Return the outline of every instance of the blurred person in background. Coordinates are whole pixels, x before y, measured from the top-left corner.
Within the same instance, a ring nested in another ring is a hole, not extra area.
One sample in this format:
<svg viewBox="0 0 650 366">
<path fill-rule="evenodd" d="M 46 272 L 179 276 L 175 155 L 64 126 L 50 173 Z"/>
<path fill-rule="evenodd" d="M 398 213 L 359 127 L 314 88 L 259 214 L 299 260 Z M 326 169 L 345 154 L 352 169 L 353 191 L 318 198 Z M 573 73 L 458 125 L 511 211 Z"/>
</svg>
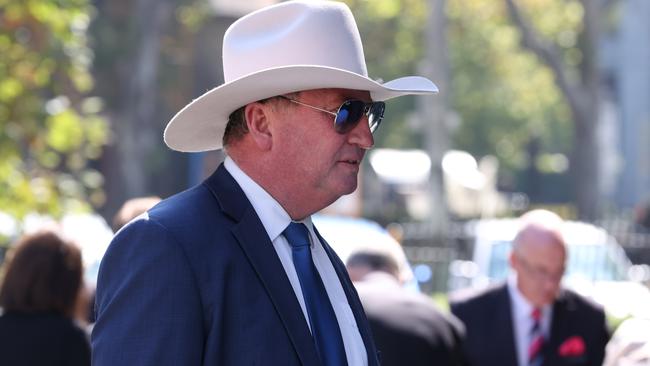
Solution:
<svg viewBox="0 0 650 366">
<path fill-rule="evenodd" d="M 513 272 L 506 282 L 491 287 L 478 293 L 451 298 L 451 310 L 466 326 L 465 350 L 471 365 L 476 366 L 559 366 L 568 365 L 601 366 L 609 337 L 604 310 L 598 305 L 576 293 L 561 287 L 566 261 L 566 248 L 561 232 L 562 219 L 553 213 L 543 210 L 535 210 L 523 215 L 521 219 L 522 225 L 514 240 L 509 262 Z"/>
<path fill-rule="evenodd" d="M 92 336 L 94 366 L 132 365 L 276 365 L 373 366 L 379 363 L 363 309 L 343 264 L 312 224 L 310 216 L 357 188 L 359 170 L 366 151 L 374 145 L 373 132 L 382 121 L 386 99 L 411 94 L 433 94 L 438 87 L 423 77 L 406 77 L 383 83 L 368 76 L 360 37 L 353 15 L 344 3 L 332 1 L 285 1 L 258 10 L 235 21 L 226 31 L 223 42 L 224 83 L 191 102 L 170 121 L 165 131 L 165 143 L 175 150 L 193 152 L 225 148 L 226 160 L 201 184 L 168 198 L 118 231 L 101 262 L 97 287 L 97 318 Z"/>
<path fill-rule="evenodd" d="M 53 231 L 42 231 L 22 237 L 10 255 L 0 290 L 0 305 L 4 313 L 0 317 L 0 364 L 15 366 L 77 366 L 90 365 L 90 347 L 87 336 L 79 323 L 79 309 L 86 309 L 82 288 L 82 277 L 83 269 L 80 250 L 72 243 L 68 242 Z"/>
<path fill-rule="evenodd" d="M 131 221 L 151 208 L 161 201 L 161 198 L 157 196 L 147 196 L 145 197 L 138 197 L 132 198 L 124 202 L 118 211 L 113 217 L 111 228 L 113 233 L 117 233 L 120 229 Z M 96 290 L 94 287 L 89 291 L 88 299 L 89 299 L 87 308 L 88 310 L 88 321 L 90 325 L 89 329 L 92 330 L 92 326 L 96 320 L 95 309 L 95 295 Z"/>
<path fill-rule="evenodd" d="M 643 231 L 650 231 L 650 202 L 645 202 L 638 205 L 635 210 L 635 214 L 634 221 L 637 228 Z"/>
<path fill-rule="evenodd" d="M 606 348 L 606 357 L 603 366 L 650 366 L 650 318 L 644 317 L 633 317 L 625 320 L 618 326 Z"/>
<path fill-rule="evenodd" d="M 462 323 L 452 315 L 443 313 L 427 296 L 405 289 L 399 281 L 399 269 L 397 259 L 388 251 L 364 249 L 352 253 L 346 263 L 346 267 L 362 302 L 367 317 L 380 355 L 382 366 L 418 365 L 457 366 L 465 365 L 462 349 L 464 330 Z"/>
<path fill-rule="evenodd" d="M 132 220 L 147 211 L 161 201 L 161 198 L 157 196 L 149 196 L 145 197 L 137 197 L 125 201 L 113 218 L 112 223 L 112 229 L 115 234 L 124 226 Z"/>
</svg>

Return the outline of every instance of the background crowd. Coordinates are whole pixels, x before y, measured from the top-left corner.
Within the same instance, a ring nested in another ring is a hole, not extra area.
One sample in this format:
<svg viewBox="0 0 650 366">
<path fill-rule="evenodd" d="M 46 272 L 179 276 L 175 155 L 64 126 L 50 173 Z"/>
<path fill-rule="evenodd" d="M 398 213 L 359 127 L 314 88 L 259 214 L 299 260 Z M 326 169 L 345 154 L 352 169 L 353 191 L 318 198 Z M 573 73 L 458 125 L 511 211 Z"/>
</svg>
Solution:
<svg viewBox="0 0 650 366">
<path fill-rule="evenodd" d="M 602 306 L 563 287 L 561 283 L 566 257 L 563 240 L 558 230 L 563 223 L 559 217 L 547 211 L 537 210 L 524 215 L 510 255 L 511 272 L 507 281 L 494 284 L 486 289 L 467 288 L 450 294 L 450 306 L 422 293 L 409 282 L 411 272 L 403 269 L 409 264 L 398 244 L 379 240 L 369 241 L 360 235 L 358 244 L 338 249 L 362 302 L 384 365 L 529 365 L 573 365 L 638 366 L 650 364 L 650 335 L 647 318 L 630 318 L 615 326 L 607 322 Z M 90 335 L 95 321 L 94 282 L 84 281 L 80 248 L 57 227 L 50 224 L 19 239 L 5 257 L 0 294 L 0 333 L 3 361 L 10 365 L 90 365 Z M 141 197 L 126 201 L 114 218 L 112 226 L 115 232 L 159 202 L 159 197 Z M 324 217 L 325 232 L 331 231 Z"/>
</svg>

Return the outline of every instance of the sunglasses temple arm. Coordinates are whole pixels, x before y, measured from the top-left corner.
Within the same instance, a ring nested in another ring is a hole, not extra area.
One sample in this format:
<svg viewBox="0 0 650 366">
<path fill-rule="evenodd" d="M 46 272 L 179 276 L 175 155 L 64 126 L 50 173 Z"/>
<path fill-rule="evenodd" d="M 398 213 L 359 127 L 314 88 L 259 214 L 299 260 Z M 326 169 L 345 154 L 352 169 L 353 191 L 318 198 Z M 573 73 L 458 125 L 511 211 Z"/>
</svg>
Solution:
<svg viewBox="0 0 650 366">
<path fill-rule="evenodd" d="M 331 115 L 335 117 L 337 116 L 337 113 L 320 108 L 310 105 L 306 104 L 296 100 L 284 97 L 286 99 L 297 104 L 317 110 Z"/>
</svg>

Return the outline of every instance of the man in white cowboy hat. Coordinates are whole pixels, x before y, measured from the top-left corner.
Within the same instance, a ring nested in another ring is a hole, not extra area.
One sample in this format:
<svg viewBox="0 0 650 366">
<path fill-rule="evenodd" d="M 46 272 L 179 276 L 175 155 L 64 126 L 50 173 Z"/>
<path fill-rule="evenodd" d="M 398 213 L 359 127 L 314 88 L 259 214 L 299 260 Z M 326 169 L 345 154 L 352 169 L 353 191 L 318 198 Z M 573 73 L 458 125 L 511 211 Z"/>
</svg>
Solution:
<svg viewBox="0 0 650 366">
<path fill-rule="evenodd" d="M 342 264 L 311 223 L 310 215 L 356 189 L 360 164 L 366 151 L 374 145 L 372 133 L 382 120 L 385 100 L 402 95 L 435 93 L 438 89 L 431 81 L 420 77 L 405 77 L 382 84 L 368 78 L 360 37 L 351 11 L 342 3 L 326 1 L 288 1 L 256 11 L 236 21 L 225 33 L 223 51 L 225 83 L 190 103 L 171 120 L 164 133 L 167 146 L 180 151 L 201 151 L 224 148 L 228 157 L 204 183 L 163 201 L 117 233 L 101 264 L 97 288 L 97 321 L 92 335 L 93 365 L 378 365 L 377 354 L 358 298 Z"/>
</svg>

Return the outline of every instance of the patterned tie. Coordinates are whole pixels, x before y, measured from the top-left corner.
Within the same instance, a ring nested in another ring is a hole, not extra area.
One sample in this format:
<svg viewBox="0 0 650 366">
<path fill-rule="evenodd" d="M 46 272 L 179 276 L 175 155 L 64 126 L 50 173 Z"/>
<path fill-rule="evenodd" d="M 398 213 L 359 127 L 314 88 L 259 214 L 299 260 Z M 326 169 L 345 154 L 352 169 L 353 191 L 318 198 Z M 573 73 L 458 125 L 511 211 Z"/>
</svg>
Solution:
<svg viewBox="0 0 650 366">
<path fill-rule="evenodd" d="M 540 322 L 541 318 L 541 312 L 539 308 L 535 308 L 532 313 L 531 316 L 533 320 L 533 324 L 530 335 L 531 337 L 531 342 L 528 349 L 528 366 L 541 366 L 543 361 L 543 355 L 542 351 L 544 344 L 544 336 L 542 331 Z"/>
<path fill-rule="evenodd" d="M 312 259 L 308 229 L 304 224 L 293 222 L 284 230 L 283 234 L 291 246 L 293 261 L 299 280 L 306 306 L 313 338 L 321 361 L 324 366 L 347 366 L 347 361 L 343 342 L 337 319 L 322 281 Z"/>
</svg>

